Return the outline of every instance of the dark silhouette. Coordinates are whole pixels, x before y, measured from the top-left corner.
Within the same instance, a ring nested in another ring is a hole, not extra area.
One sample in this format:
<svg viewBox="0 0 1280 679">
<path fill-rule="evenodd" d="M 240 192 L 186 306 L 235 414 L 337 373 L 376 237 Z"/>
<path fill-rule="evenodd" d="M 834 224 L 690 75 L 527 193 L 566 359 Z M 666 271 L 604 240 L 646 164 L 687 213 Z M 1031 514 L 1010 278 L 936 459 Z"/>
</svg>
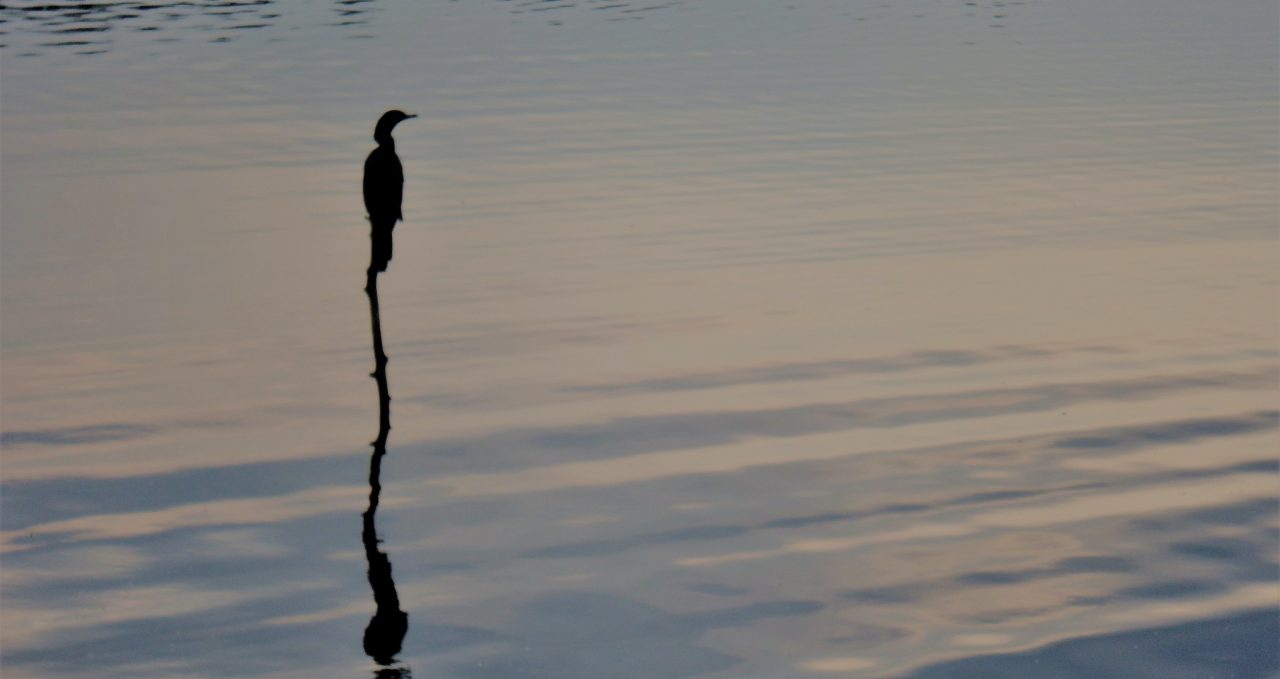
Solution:
<svg viewBox="0 0 1280 679">
<path fill-rule="evenodd" d="M 388 360 L 383 347 L 376 276 L 385 270 L 392 255 L 392 229 L 402 218 L 403 171 L 390 132 L 401 121 L 415 116 L 392 109 L 380 117 L 373 135 L 379 146 L 367 157 L 364 170 L 363 194 L 371 225 L 371 255 L 365 290 L 369 298 L 375 369 L 371 375 L 377 383 L 380 416 L 378 436 L 372 444 L 369 477 L 370 494 L 368 507 L 363 516 L 362 539 L 368 565 L 367 573 L 377 609 L 363 633 L 363 649 L 382 667 L 376 674 L 380 677 L 407 677 L 407 672 L 391 666 L 400 650 L 408 627 L 408 614 L 401 610 L 389 558 L 380 550 L 375 521 L 381 493 L 380 472 L 390 430 L 390 398 L 386 367 Z"/>
<path fill-rule="evenodd" d="M 390 668 L 401 648 L 408 626 L 408 616 L 401 608 L 391 570 L 391 564 L 386 554 L 379 550 L 375 519 L 380 497 L 380 471 L 390 430 L 390 397 L 386 370 L 387 358 L 383 349 L 376 278 L 377 274 L 371 265 L 368 275 L 366 289 L 370 304 L 375 370 L 371 375 L 377 382 L 380 411 L 378 438 L 372 443 L 373 450 L 370 462 L 369 481 L 370 491 L 368 508 L 363 515 L 362 539 L 368 564 L 368 577 L 377 610 L 364 631 L 363 646 L 365 652 L 384 668 L 378 672 L 378 677 L 395 677 L 404 676 L 400 668 Z"/>
<path fill-rule="evenodd" d="M 364 165 L 363 192 L 364 200 L 371 226 L 372 249 L 369 272 L 384 272 L 392 256 L 392 232 L 397 221 L 402 221 L 403 168 L 395 151 L 395 144 L 391 134 L 394 127 L 403 120 L 416 117 L 398 110 L 390 110 L 381 116 L 375 127 L 374 138 L 378 145 L 369 155 Z"/>
</svg>

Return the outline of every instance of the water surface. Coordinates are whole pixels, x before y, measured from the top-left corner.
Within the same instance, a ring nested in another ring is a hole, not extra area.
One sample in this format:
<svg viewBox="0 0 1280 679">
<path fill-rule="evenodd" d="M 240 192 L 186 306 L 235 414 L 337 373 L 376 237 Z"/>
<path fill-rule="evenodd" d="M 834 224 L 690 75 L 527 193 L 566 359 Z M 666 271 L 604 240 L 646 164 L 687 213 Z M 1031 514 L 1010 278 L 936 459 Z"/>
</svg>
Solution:
<svg viewBox="0 0 1280 679">
<path fill-rule="evenodd" d="M 11 3 L 3 8 L 3 241 L 2 659 L 5 677 L 283 677 L 413 675 L 421 677 L 1272 677 L 1278 675 L 1276 470 L 1277 10 L 1273 3 L 868 1 L 434 2 Z M 378 285 L 391 417 L 374 526 L 368 474 L 380 415 L 364 277 L 369 245 L 358 185 L 374 122 L 389 107 L 419 113 L 395 132 L 408 183 L 393 263 Z M 409 625 L 400 651 L 382 665 L 364 653 L 363 634 L 375 612 L 390 620 L 383 558 Z"/>
</svg>

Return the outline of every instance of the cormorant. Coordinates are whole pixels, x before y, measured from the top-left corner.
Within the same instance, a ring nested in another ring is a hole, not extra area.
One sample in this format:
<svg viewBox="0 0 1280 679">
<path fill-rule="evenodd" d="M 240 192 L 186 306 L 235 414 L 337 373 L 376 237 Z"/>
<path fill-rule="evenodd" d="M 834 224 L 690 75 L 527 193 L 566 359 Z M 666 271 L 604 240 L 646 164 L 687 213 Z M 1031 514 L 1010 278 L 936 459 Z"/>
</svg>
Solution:
<svg viewBox="0 0 1280 679">
<path fill-rule="evenodd" d="M 394 140 L 391 135 L 392 129 L 403 120 L 417 116 L 391 109 L 381 116 L 375 127 L 374 138 L 378 145 L 369 155 L 364 165 L 363 192 L 364 200 L 371 226 L 372 249 L 369 273 L 385 271 L 392 254 L 392 231 L 397 221 L 402 221 L 403 169 L 395 150 Z"/>
</svg>

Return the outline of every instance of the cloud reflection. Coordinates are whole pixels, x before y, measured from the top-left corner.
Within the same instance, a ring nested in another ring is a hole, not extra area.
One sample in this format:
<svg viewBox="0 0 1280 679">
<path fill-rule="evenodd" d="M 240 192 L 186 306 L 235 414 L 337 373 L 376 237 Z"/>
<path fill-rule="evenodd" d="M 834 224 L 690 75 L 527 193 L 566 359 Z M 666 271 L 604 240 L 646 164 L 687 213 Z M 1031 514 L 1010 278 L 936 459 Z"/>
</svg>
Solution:
<svg viewBox="0 0 1280 679">
<path fill-rule="evenodd" d="M 741 663 L 739 658 L 703 647 L 699 640 L 710 630 L 748 626 L 765 619 L 804 616 L 820 611 L 826 606 L 818 601 L 778 600 L 678 615 L 625 597 L 598 592 L 574 592 L 549 593 L 520 608 L 508 628 L 515 640 L 501 653 L 454 669 L 457 675 L 469 679 L 505 679 L 522 676 L 542 676 L 569 679 L 651 679 L 655 677 L 678 679 L 727 670 Z"/>
<path fill-rule="evenodd" d="M 1235 677 L 1239 679 L 1268 679 L 1280 671 L 1280 656 L 1276 653 L 1275 640 L 1280 637 L 1280 619 L 1271 608 L 1244 612 L 1220 618 L 1200 619 L 1173 625 L 1075 638 L 1021 653 L 981 655 L 940 663 L 920 669 L 908 675 L 912 679 L 939 679 L 955 677 L 981 677 L 991 679 L 1020 679 L 1027 676 L 1027 668 L 1035 668 L 1036 676 L 1123 677 L 1127 679 L 1200 679 L 1206 677 Z"/>
</svg>

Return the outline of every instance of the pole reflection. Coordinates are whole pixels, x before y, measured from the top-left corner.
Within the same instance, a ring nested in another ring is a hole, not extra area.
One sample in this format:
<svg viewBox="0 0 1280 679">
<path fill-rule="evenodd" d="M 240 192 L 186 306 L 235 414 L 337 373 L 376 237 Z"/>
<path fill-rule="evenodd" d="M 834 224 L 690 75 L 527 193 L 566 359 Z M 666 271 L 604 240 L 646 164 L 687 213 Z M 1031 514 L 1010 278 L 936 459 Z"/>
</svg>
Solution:
<svg viewBox="0 0 1280 679">
<path fill-rule="evenodd" d="M 390 399 L 386 368 L 387 360 L 382 343 L 376 273 L 371 266 L 365 288 L 370 304 L 375 370 L 371 375 L 377 383 L 380 411 L 379 430 L 370 461 L 369 481 L 370 491 L 368 508 L 363 514 L 362 539 L 368 565 L 368 577 L 377 609 L 364 631 L 363 646 L 365 653 L 381 666 L 375 675 L 380 678 L 409 677 L 408 668 L 394 666 L 408 627 L 408 614 L 402 611 L 392 575 L 391 564 L 386 554 L 379 549 L 375 520 L 381 492 L 380 473 L 390 429 Z"/>
</svg>

